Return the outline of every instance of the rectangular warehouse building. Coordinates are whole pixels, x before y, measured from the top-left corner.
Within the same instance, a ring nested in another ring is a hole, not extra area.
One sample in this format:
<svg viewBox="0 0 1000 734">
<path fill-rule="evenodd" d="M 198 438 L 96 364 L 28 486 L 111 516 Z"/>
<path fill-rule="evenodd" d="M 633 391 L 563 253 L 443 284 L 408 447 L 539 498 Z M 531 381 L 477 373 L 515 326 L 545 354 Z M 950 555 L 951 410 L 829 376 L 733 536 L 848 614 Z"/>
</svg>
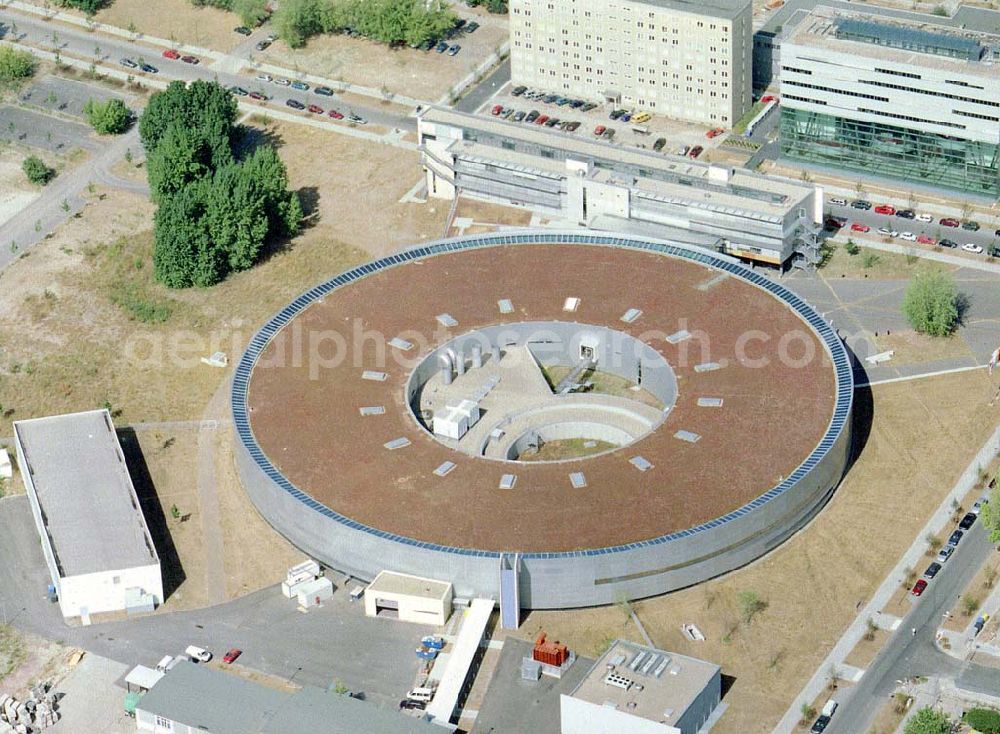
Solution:
<svg viewBox="0 0 1000 734">
<path fill-rule="evenodd" d="M 598 660 L 587 675 L 571 693 L 560 696 L 561 734 L 697 734 L 715 711 L 721 701 L 721 667 L 705 661 L 628 642 L 617 640 Z"/>
<path fill-rule="evenodd" d="M 383 570 L 366 589 L 364 596 L 366 615 L 374 617 L 387 613 L 403 621 L 439 626 L 444 625 L 450 616 L 453 599 L 453 588 L 451 583 Z"/>
<path fill-rule="evenodd" d="M 846 171 L 864 172 L 910 182 L 1000 198 L 1000 35 L 936 24 L 932 15 L 901 18 L 817 6 L 783 37 L 780 50 L 781 108 L 780 131 L 782 156 Z"/>
<path fill-rule="evenodd" d="M 511 77 L 514 82 L 555 93 L 610 103 L 712 126 L 731 127 L 751 105 L 752 0 L 510 0 L 510 29 Z"/>
<path fill-rule="evenodd" d="M 48 569 L 64 616 L 86 618 L 92 614 L 123 610 L 132 605 L 147 608 L 163 602 L 163 588 L 160 564 L 108 410 L 99 410 L 14 422 L 15 444 L 20 467 Z"/>
<path fill-rule="evenodd" d="M 716 250 L 742 259 L 775 265 L 814 264 L 818 258 L 818 239 L 823 215 L 823 192 L 814 184 L 759 174 L 745 169 L 712 165 L 681 156 L 670 156 L 589 139 L 572 137 L 492 118 L 479 117 L 432 107 L 418 118 L 418 135 L 429 196 L 451 199 L 460 194 L 498 203 L 523 207 L 569 224 L 662 238 Z"/>
</svg>

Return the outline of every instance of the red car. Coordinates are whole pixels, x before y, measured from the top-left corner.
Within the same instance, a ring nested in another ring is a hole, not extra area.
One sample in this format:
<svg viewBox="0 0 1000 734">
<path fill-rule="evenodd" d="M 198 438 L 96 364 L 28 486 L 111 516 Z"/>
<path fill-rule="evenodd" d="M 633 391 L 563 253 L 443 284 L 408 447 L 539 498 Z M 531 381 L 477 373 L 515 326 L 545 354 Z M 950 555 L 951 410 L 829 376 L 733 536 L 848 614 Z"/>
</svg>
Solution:
<svg viewBox="0 0 1000 734">
<path fill-rule="evenodd" d="M 778 97 L 775 95 L 766 95 L 761 97 L 760 101 L 763 105 L 773 101 L 777 101 Z"/>
<path fill-rule="evenodd" d="M 594 135 L 599 137 L 599 136 L 603 135 L 607 127 L 603 125 L 597 125 L 593 132 Z"/>
<path fill-rule="evenodd" d="M 331 109 L 328 114 L 332 119 L 339 120 L 344 118 L 344 115 L 335 109 Z"/>
<path fill-rule="evenodd" d="M 179 59 L 180 55 L 177 51 L 172 49 L 164 50 L 162 54 L 164 58 L 172 59 Z"/>
<path fill-rule="evenodd" d="M 688 152 L 688 156 L 693 159 L 698 157 L 703 151 L 702 146 L 695 146 Z"/>
<path fill-rule="evenodd" d="M 855 222 L 851 224 L 851 230 L 857 232 L 862 233 L 866 233 L 870 231 L 870 226 L 861 223 Z"/>
<path fill-rule="evenodd" d="M 724 133 L 724 129 L 720 128 L 715 128 L 710 130 L 706 133 L 706 137 L 710 139 L 714 138 Z"/>
<path fill-rule="evenodd" d="M 538 125 L 542 125 L 550 119 L 548 115 L 541 115 L 535 120 L 535 124 Z"/>
<path fill-rule="evenodd" d="M 943 226 L 952 227 L 960 227 L 960 221 L 953 218 L 943 218 L 939 220 L 939 224 Z"/>
<path fill-rule="evenodd" d="M 223 662 L 227 664 L 232 664 L 235 660 L 239 658 L 242 653 L 242 650 L 237 648 L 232 648 L 227 652 L 223 658 Z"/>
<path fill-rule="evenodd" d="M 323 114 L 324 110 L 319 106 L 314 104 L 310 104 L 307 108 L 310 113 L 319 114 Z"/>
<path fill-rule="evenodd" d="M 928 245 L 936 245 L 938 240 L 928 235 L 924 234 L 920 234 L 917 238 L 917 242 L 921 244 Z"/>
<path fill-rule="evenodd" d="M 260 101 L 265 101 L 269 98 L 264 94 L 260 92 L 256 91 L 251 91 L 248 96 L 252 99 Z"/>
<path fill-rule="evenodd" d="M 894 215 L 896 211 L 895 207 L 886 204 L 882 204 L 875 207 L 874 212 L 878 214 L 889 215 Z"/>
<path fill-rule="evenodd" d="M 189 64 L 196 65 L 200 63 L 200 60 L 196 57 L 192 55 L 186 55 L 180 58 L 182 61 Z"/>
<path fill-rule="evenodd" d="M 924 579 L 919 579 L 913 586 L 911 591 L 912 595 L 918 597 L 922 595 L 927 586 L 927 581 Z"/>
<path fill-rule="evenodd" d="M 497 104 L 492 107 L 491 112 L 492 116 L 499 116 L 503 108 L 501 104 Z"/>
</svg>

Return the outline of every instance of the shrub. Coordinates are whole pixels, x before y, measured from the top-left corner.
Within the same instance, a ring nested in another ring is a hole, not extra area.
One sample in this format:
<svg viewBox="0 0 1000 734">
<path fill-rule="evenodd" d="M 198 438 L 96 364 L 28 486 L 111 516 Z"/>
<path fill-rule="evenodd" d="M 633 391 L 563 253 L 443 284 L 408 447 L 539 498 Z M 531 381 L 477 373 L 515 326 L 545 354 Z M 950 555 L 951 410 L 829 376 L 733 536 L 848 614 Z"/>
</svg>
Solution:
<svg viewBox="0 0 1000 734">
<path fill-rule="evenodd" d="M 133 118 L 133 112 L 118 98 L 112 98 L 103 103 L 91 99 L 84 105 L 84 112 L 89 122 L 96 132 L 101 135 L 120 134 L 127 130 Z"/>
<path fill-rule="evenodd" d="M 1000 712 L 994 710 L 978 708 L 973 708 L 966 712 L 963 717 L 963 722 L 973 729 L 984 734 L 1000 734 Z"/>
<path fill-rule="evenodd" d="M 957 326 L 959 318 L 958 302 L 959 298 L 953 278 L 950 274 L 941 270 L 934 269 L 917 272 L 908 286 L 904 296 L 902 307 L 903 313 L 916 331 L 933 336 L 946 336 L 953 332 Z"/>
<path fill-rule="evenodd" d="M 36 66 L 36 59 L 30 52 L 16 49 L 4 45 L 0 50 L 0 82 L 13 82 L 33 76 Z"/>
<path fill-rule="evenodd" d="M 31 183 L 38 185 L 46 185 L 55 175 L 55 171 L 36 156 L 32 155 L 27 157 L 22 164 L 22 168 L 26 176 Z"/>
<path fill-rule="evenodd" d="M 69 7 L 79 9 L 89 16 L 93 15 L 99 10 L 109 4 L 111 0 L 57 0 L 57 4 L 63 7 Z"/>
</svg>

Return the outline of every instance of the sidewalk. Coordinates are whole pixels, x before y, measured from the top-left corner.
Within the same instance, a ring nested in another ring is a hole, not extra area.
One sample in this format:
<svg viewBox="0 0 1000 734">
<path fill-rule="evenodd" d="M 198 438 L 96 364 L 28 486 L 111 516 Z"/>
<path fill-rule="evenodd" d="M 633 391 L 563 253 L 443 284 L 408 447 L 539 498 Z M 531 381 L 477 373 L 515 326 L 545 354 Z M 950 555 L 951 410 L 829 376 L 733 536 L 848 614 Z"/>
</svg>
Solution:
<svg viewBox="0 0 1000 734">
<path fill-rule="evenodd" d="M 851 237 L 860 245 L 869 248 L 902 255 L 913 255 L 924 259 L 965 268 L 1000 274 L 1000 261 L 994 262 L 989 262 L 984 259 L 979 260 L 928 250 L 924 248 L 918 249 L 912 246 L 906 246 L 874 239 L 866 238 L 858 233 L 851 233 Z"/>
<path fill-rule="evenodd" d="M 947 639 L 950 646 L 947 650 L 939 644 L 937 646 L 939 650 L 959 660 L 965 661 L 970 655 L 978 652 L 995 657 L 1000 661 L 1000 645 L 994 643 L 978 642 L 974 626 L 977 618 L 985 614 L 994 617 L 1000 610 L 1000 586 L 996 586 L 980 607 L 976 614 L 972 615 L 965 629 L 961 632 L 939 629 L 936 640 Z"/>
<path fill-rule="evenodd" d="M 842 667 L 845 659 L 866 632 L 868 619 L 877 620 L 885 606 L 899 587 L 900 580 L 905 577 L 906 569 L 919 566 L 925 553 L 927 534 L 937 534 L 951 520 L 953 500 L 958 501 L 975 486 L 979 479 L 979 467 L 986 466 L 1000 451 L 1000 427 L 999 425 L 970 463 L 924 527 L 917 535 L 913 543 L 886 577 L 869 602 L 855 618 L 802 690 L 795 698 L 774 730 L 778 734 L 793 734 L 801 717 L 800 707 L 802 701 L 811 701 L 817 698 L 827 683 L 828 670 Z"/>
</svg>

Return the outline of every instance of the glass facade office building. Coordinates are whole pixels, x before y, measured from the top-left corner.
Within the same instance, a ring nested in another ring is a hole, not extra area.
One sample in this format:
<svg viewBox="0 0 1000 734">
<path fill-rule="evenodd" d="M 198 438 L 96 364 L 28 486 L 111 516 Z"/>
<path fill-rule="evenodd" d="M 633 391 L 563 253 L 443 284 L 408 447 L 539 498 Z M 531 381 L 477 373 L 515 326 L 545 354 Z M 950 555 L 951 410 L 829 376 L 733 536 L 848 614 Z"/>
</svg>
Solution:
<svg viewBox="0 0 1000 734">
<path fill-rule="evenodd" d="M 880 123 L 869 122 L 785 106 L 781 111 L 780 127 L 781 153 L 787 157 L 840 169 L 846 169 L 1000 198 L 1000 135 L 997 143 L 978 142 Z"/>
</svg>

